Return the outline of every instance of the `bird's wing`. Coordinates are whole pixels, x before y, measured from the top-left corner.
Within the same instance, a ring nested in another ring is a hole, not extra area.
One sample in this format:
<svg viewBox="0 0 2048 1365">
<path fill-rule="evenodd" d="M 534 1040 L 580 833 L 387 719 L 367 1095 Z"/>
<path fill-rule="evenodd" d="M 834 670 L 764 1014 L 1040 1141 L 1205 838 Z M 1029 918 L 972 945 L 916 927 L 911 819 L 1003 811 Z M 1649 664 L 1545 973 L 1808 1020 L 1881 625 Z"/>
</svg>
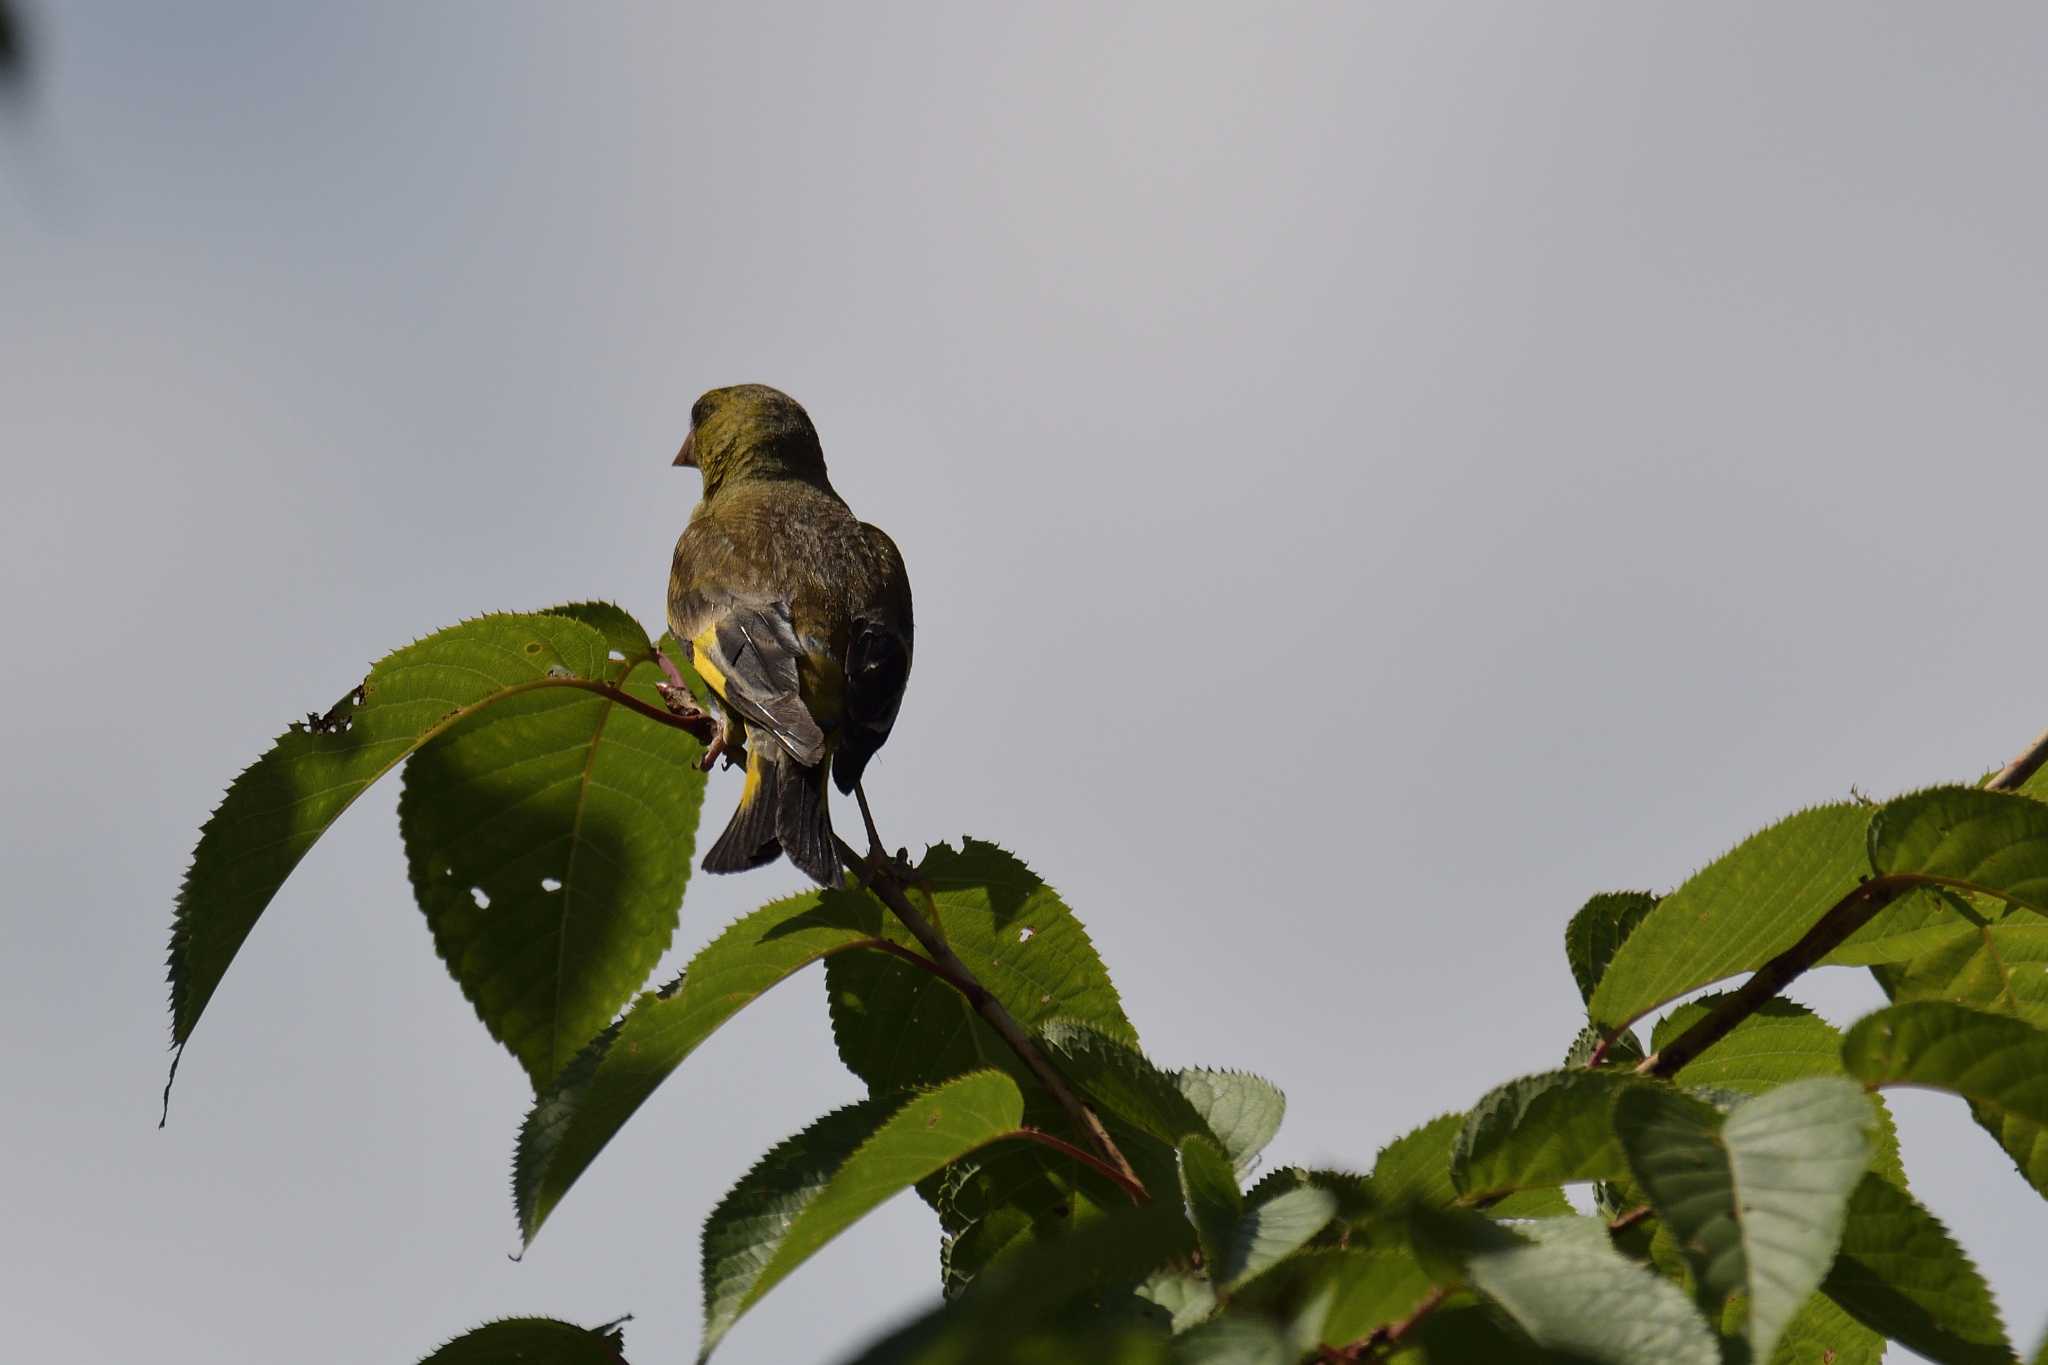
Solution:
<svg viewBox="0 0 2048 1365">
<path fill-rule="evenodd" d="M 800 695 L 798 660 L 804 650 L 793 626 L 789 603 L 780 599 L 767 601 L 733 601 L 696 616 L 694 633 L 688 637 L 694 667 L 712 690 L 745 719 L 771 732 L 803 765 L 814 766 L 825 758 L 826 742 L 821 728 Z"/>
<path fill-rule="evenodd" d="M 866 763 L 888 739 L 907 684 L 911 664 L 913 632 L 907 576 L 893 542 L 876 528 L 863 526 L 882 568 L 873 597 L 856 612 L 844 665 L 846 722 L 844 736 L 834 760 L 834 780 L 843 792 L 858 784 Z"/>
</svg>

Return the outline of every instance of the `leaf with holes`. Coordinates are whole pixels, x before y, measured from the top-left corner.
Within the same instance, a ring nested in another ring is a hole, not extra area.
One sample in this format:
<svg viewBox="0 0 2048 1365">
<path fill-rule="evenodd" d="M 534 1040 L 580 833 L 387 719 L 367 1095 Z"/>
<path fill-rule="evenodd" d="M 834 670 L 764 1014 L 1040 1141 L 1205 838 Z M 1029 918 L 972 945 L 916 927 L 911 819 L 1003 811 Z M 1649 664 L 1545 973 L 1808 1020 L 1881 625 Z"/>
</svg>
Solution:
<svg viewBox="0 0 2048 1365">
<path fill-rule="evenodd" d="M 1861 804 L 1843 803 L 1804 810 L 1755 835 L 1690 878 L 1647 913 L 1617 949 L 1587 1004 L 1593 1020 L 1609 1031 L 1623 1027 L 1653 1009 L 1698 988 L 1756 968 L 1792 944 L 1869 872 L 1866 835 L 1872 811 Z"/>
<path fill-rule="evenodd" d="M 1994 1136 L 2035 1190 L 2048 1195 L 2048 1034 L 2022 1020 L 1944 1002 L 1923 1001 L 1889 1007 L 1865 1017 L 1850 1029 L 1842 1051 L 1848 1072 L 1870 1086 L 1909 1085 L 1947 1091 L 1965 1098 L 1976 1121 Z"/>
<path fill-rule="evenodd" d="M 603 694 L 557 689 L 508 698 L 466 717 L 417 751 L 404 774 L 398 814 L 412 885 L 441 957 L 489 1031 L 516 1056 L 538 1091 L 635 994 L 666 949 L 677 924 L 704 784 L 695 762 L 702 749 L 686 732 L 644 719 Z M 608 677 L 625 694 L 658 709 L 660 671 L 643 636 L 638 651 L 611 665 Z M 624 623 L 612 622 L 608 635 L 616 645 Z"/>
<path fill-rule="evenodd" d="M 235 780 L 203 829 L 178 897 L 169 952 L 173 1042 L 182 1049 L 239 948 L 293 869 L 331 824 L 368 786 L 432 740 L 493 707 L 539 696 L 596 698 L 621 672 L 641 666 L 634 659 L 613 660 L 607 630 L 620 631 L 618 609 L 584 603 L 558 610 L 600 619 L 603 628 L 557 613 L 484 616 L 441 631 L 380 659 L 358 688 L 325 713 L 292 726 L 273 747 Z M 637 731 L 654 751 L 694 755 L 694 741 L 655 720 L 633 715 L 618 728 Z M 694 822 L 695 784 L 685 761 L 669 779 L 677 808 L 671 820 L 677 829 Z"/>
<path fill-rule="evenodd" d="M 706 1221 L 703 1236 L 705 1323 L 699 1359 L 707 1358 L 741 1315 L 812 1254 L 880 1203 L 971 1152 L 1018 1133 L 1023 1119 L 1023 1096 L 1005 1073 L 982 1071 L 962 1076 L 907 1100 L 872 1099 L 833 1113 L 775 1148 L 729 1192 Z"/>
<path fill-rule="evenodd" d="M 1866 1172 L 1874 1115 L 1863 1090 L 1843 1077 L 1794 1081 L 1742 1101 L 1725 1118 L 1711 1106 L 1663 1087 L 1638 1086 L 1616 1100 L 1615 1121 L 1632 1172 L 1677 1243 L 1706 1302 L 1718 1305 L 1737 1293 L 1746 1295 L 1745 1333 L 1756 1359 L 1770 1359 L 1781 1333 L 1820 1284 L 1834 1258 L 1850 1195 Z"/>
<path fill-rule="evenodd" d="M 698 952 L 671 988 L 642 995 L 624 1019 L 596 1036 L 538 1097 L 521 1130 L 514 1170 L 514 1193 L 522 1236 L 529 1243 L 562 1197 L 643 1102 L 720 1026 L 767 990 L 820 958 L 883 940 L 883 909 L 868 897 L 812 891 L 772 903 L 739 919 Z"/>
</svg>

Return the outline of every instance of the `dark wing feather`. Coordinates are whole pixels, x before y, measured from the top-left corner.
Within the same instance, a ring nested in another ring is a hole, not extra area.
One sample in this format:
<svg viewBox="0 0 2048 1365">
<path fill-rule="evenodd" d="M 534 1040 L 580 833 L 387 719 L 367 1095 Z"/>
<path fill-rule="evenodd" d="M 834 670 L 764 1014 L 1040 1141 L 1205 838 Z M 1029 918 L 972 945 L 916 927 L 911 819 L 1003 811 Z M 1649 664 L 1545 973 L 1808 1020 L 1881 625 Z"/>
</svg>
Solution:
<svg viewBox="0 0 2048 1365">
<path fill-rule="evenodd" d="M 913 643 L 913 623 L 908 580 L 898 551 L 886 535 L 870 525 L 862 527 L 879 569 L 871 599 L 856 611 L 844 664 L 846 718 L 833 766 L 834 781 L 843 793 L 859 783 L 866 764 L 889 738 L 909 677 Z"/>
<path fill-rule="evenodd" d="M 786 601 L 761 603 L 734 602 L 717 612 L 689 641 L 695 665 L 711 687 L 741 716 L 770 732 L 805 766 L 815 766 L 826 757 L 825 735 L 800 696 L 798 660 L 802 651 Z"/>
</svg>

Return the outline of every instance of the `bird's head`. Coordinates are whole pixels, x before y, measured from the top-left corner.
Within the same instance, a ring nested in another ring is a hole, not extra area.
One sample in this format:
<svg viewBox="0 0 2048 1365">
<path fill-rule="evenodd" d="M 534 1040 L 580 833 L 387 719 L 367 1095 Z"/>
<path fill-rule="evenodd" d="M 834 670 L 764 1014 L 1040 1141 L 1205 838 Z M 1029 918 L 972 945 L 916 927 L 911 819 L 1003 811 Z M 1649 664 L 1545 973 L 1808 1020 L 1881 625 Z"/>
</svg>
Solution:
<svg viewBox="0 0 2048 1365">
<path fill-rule="evenodd" d="M 690 431 L 673 463 L 701 470 L 706 498 L 727 482 L 755 478 L 796 478 L 825 485 L 825 464 L 817 433 L 803 407 L 786 394 L 767 385 L 747 384 L 709 390 L 692 407 Z"/>
</svg>

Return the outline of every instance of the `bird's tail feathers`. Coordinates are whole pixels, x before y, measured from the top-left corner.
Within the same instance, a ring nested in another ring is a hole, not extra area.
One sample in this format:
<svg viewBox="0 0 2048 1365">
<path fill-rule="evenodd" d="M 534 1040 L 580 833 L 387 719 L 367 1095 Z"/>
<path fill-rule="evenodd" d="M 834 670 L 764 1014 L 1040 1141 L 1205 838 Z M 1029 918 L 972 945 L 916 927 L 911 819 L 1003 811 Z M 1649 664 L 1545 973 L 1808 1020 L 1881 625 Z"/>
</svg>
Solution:
<svg viewBox="0 0 2048 1365">
<path fill-rule="evenodd" d="M 738 806 L 722 835 L 706 854 L 702 865 L 707 872 L 722 873 L 743 871 L 762 866 L 786 852 L 792 863 L 820 884 L 830 887 L 840 885 L 840 864 L 830 819 L 826 785 L 828 763 L 806 768 L 770 735 L 749 736 L 747 774 Z"/>
</svg>

